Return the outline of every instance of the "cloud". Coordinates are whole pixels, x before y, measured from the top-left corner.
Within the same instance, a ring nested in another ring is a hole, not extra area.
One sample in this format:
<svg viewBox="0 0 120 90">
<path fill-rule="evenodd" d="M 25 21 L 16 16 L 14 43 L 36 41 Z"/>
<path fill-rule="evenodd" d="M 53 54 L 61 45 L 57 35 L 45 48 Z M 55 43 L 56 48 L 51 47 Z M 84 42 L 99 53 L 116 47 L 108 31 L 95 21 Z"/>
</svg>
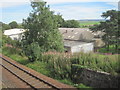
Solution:
<svg viewBox="0 0 120 90">
<path fill-rule="evenodd" d="M 52 5 L 50 4 L 54 4 L 67 3 L 80 2 L 117 2 L 120 0 L 43 0 L 46 1 L 48 4 Z M 31 3 L 29 2 L 34 0 L 32 0 L 0 0 L 0 4 L 1 2 L 0 7 L 0 8 L 9 7 L 11 7 L 21 5 L 28 3 Z M 40 0 L 35 0 L 36 1 L 42 1 Z"/>
<path fill-rule="evenodd" d="M 80 2 L 119 2 L 119 0 L 43 0 L 49 3 L 47 4 L 54 4 L 67 3 Z"/>
<path fill-rule="evenodd" d="M 30 3 L 30 1 L 28 0 L 0 0 L 0 8 L 11 7 L 22 5 Z"/>
<path fill-rule="evenodd" d="M 117 1 L 120 1 L 118 0 L 44 0 L 48 2 L 48 4 L 52 7 L 50 7 L 52 11 L 56 11 L 54 12 L 59 13 L 64 16 L 62 17 L 67 20 L 68 19 L 77 19 L 75 20 L 82 19 L 97 19 L 99 18 L 100 20 L 101 16 L 99 16 L 103 13 L 102 12 L 112 9 L 116 9 L 116 8 Z M 0 11 L 1 9 L 1 8 L 8 7 L 12 7 L 20 5 L 22 5 L 30 3 L 30 0 L 0 0 Z M 21 22 L 22 20 L 22 18 L 24 18 L 28 16 L 28 13 L 20 13 L 20 12 L 19 10 L 18 14 L 14 12 L 9 13 L 5 13 L 3 19 L 5 20 L 3 21 L 7 20 L 6 23 L 7 22 L 14 20 L 18 20 L 16 21 Z M 101 3 L 100 6 L 97 6 L 97 5 L 93 7 L 92 5 L 91 7 L 87 6 L 88 7 L 81 5 L 79 5 L 80 2 L 105 2 L 106 5 L 113 5 L 109 7 L 104 6 L 106 7 L 102 6 L 104 5 L 101 6 Z M 76 5 L 76 4 L 78 1 L 78 5 Z M 114 5 L 115 7 L 111 7 Z M 9 18 L 8 16 L 9 14 Z"/>
<path fill-rule="evenodd" d="M 117 8 L 118 8 L 118 2 L 107 2 L 107 4 L 111 5 Z"/>
<path fill-rule="evenodd" d="M 64 16 L 63 17 L 63 18 L 68 19 L 77 19 L 75 20 L 84 19 L 96 19 L 100 18 L 101 20 L 101 16 L 104 10 L 104 12 L 111 9 L 109 8 L 100 6 L 92 7 L 94 6 L 89 7 L 77 5 L 65 5 L 63 6 L 57 6 L 51 7 L 51 10 L 57 12 L 55 13 L 59 13 Z"/>
</svg>

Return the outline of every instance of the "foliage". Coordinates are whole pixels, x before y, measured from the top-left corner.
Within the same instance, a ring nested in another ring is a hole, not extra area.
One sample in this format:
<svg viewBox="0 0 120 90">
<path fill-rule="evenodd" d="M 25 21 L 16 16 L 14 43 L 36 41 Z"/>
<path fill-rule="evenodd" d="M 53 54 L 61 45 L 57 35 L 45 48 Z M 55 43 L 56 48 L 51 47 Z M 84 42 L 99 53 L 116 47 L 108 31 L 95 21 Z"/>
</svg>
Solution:
<svg viewBox="0 0 120 90">
<path fill-rule="evenodd" d="M 86 66 L 86 67 L 94 70 L 98 70 L 107 72 L 112 74 L 116 74 L 118 72 L 119 74 L 119 65 L 118 61 L 119 63 L 118 59 L 118 55 L 113 56 L 111 56 L 115 58 L 111 58 L 110 56 L 101 55 L 93 54 L 94 53 L 86 54 L 82 53 L 80 54 L 76 57 L 75 55 L 74 60 L 78 60 L 76 64 L 83 65 L 81 66 Z"/>
<path fill-rule="evenodd" d="M 3 33 L 5 29 L 6 30 L 16 28 L 23 28 L 22 24 L 17 24 L 17 22 L 15 21 L 10 22 L 12 23 L 6 24 L 2 22 L 0 22 L 0 26 L 2 27 L 0 27 L 2 31 Z"/>
<path fill-rule="evenodd" d="M 75 54 L 70 57 L 71 58 L 66 57 L 65 58 L 63 54 L 59 55 L 46 55 L 44 56 L 43 54 L 43 58 L 42 61 L 49 63 L 47 64 L 51 66 L 48 67 L 53 69 L 51 69 L 52 71 L 50 72 L 54 72 L 54 75 L 51 76 L 57 77 L 61 77 L 62 79 L 65 78 L 69 78 L 71 74 L 71 65 L 73 64 L 77 64 L 83 66 L 85 69 L 86 67 L 94 70 L 104 71 L 112 74 L 120 73 L 119 72 L 119 66 L 118 55 L 108 56 L 95 54 L 93 53 L 78 53 L 80 54 Z"/>
<path fill-rule="evenodd" d="M 57 18 L 58 27 L 65 28 L 63 27 L 70 28 L 79 28 L 80 27 L 79 23 L 80 25 L 79 21 L 75 20 L 63 20 L 65 19 L 61 16 L 63 15 L 58 14 L 56 15 L 55 16 L 56 20 Z"/>
<path fill-rule="evenodd" d="M 70 57 L 69 58 L 64 55 L 64 53 L 58 54 L 57 55 L 43 54 L 42 55 L 41 61 L 30 62 L 27 57 L 23 56 L 22 56 L 16 51 L 11 52 L 12 50 L 12 48 L 4 48 L 3 51 L 4 51 L 3 54 L 4 54 L 11 57 L 13 59 L 22 64 L 27 66 L 28 67 L 33 69 L 36 70 L 36 71 L 53 78 L 58 80 L 62 82 L 67 84 L 72 85 L 78 88 L 87 88 L 89 87 L 82 85 L 84 84 L 77 84 L 73 83 L 72 78 L 72 73 L 75 73 L 71 71 L 73 64 L 76 65 L 78 65 L 83 68 L 89 68 L 95 70 L 105 71 L 115 75 L 120 73 L 120 69 L 119 64 L 120 64 L 118 60 L 118 55 L 111 55 L 109 56 L 97 54 L 91 53 L 84 53 L 74 54 Z M 10 54 L 11 53 L 13 54 Z"/>
<path fill-rule="evenodd" d="M 116 50 L 115 45 L 110 45 L 109 48 L 109 52 L 106 47 L 103 47 L 97 50 L 101 53 L 110 53 L 115 54 L 116 53 L 120 54 L 120 50 L 119 49 L 117 53 Z M 120 48 L 120 45 L 118 45 L 118 48 Z"/>
<path fill-rule="evenodd" d="M 43 60 L 41 61 L 44 61 L 48 63 L 48 69 L 49 67 L 52 75 L 51 76 L 58 79 L 62 79 L 66 78 L 69 79 L 70 78 L 71 70 L 71 66 L 70 68 L 71 64 L 71 63 L 69 59 L 62 56 L 63 55 L 59 56 L 49 55 L 45 55 L 44 57 L 43 55 Z M 46 61 L 47 60 L 49 61 Z"/>
<path fill-rule="evenodd" d="M 63 26 L 61 27 L 72 28 L 79 28 L 80 26 L 78 21 L 76 20 L 68 20 L 64 22 L 63 21 Z"/>
<path fill-rule="evenodd" d="M 24 28 L 22 24 L 20 24 L 22 23 L 18 24 L 18 28 Z"/>
<path fill-rule="evenodd" d="M 2 27 L 1 26 L 2 30 L 3 31 L 11 28 L 9 25 L 1 22 L 0 22 L 0 24 Z"/>
<path fill-rule="evenodd" d="M 16 40 L 12 40 L 11 38 L 6 36 L 2 34 L 2 47 L 4 47 L 6 45 L 10 45 L 12 47 L 19 48 L 20 46 L 20 42 Z"/>
<path fill-rule="evenodd" d="M 18 28 L 18 25 L 16 21 L 13 21 L 9 23 L 9 26 L 12 28 L 10 29 L 17 28 Z"/>
<path fill-rule="evenodd" d="M 0 30 L 0 49 L 2 46 L 2 30 Z"/>
<path fill-rule="evenodd" d="M 43 52 L 52 50 L 61 51 L 59 52 L 63 51 L 63 46 L 62 37 L 59 31 L 58 30 L 58 26 L 57 19 L 53 12 L 51 11 L 50 10 L 49 6 L 47 6 L 45 2 L 31 2 L 31 5 L 33 9 L 33 11 L 32 11 L 27 19 L 23 21 L 23 24 L 26 29 L 28 29 L 27 33 L 26 31 L 25 33 L 25 37 L 22 41 L 22 43 L 23 49 L 25 53 L 30 59 L 31 60 L 32 58 L 32 61 L 36 60 L 40 52 Z M 36 43 L 39 48 L 36 52 L 36 50 L 34 50 L 34 46 Z M 37 56 L 35 56 L 36 54 Z M 38 51 L 39 50 L 41 51 Z"/>
<path fill-rule="evenodd" d="M 38 43 L 37 42 L 33 42 L 35 43 L 32 43 L 29 45 L 23 48 L 23 50 L 26 52 L 24 52 L 27 57 L 28 55 L 29 60 L 32 61 L 39 60 L 41 56 L 41 49 Z"/>
<path fill-rule="evenodd" d="M 57 19 L 58 27 L 63 27 L 65 22 L 65 21 L 62 17 L 62 15 L 58 14 L 54 16 L 56 17 L 55 18 Z"/>
<path fill-rule="evenodd" d="M 120 11 L 113 10 L 109 10 L 105 12 L 102 14 L 102 17 L 106 19 L 106 21 L 102 22 L 101 21 L 99 25 L 96 25 L 90 28 L 92 31 L 100 31 L 105 32 L 105 34 L 102 38 L 104 41 L 108 52 L 109 50 L 109 46 L 111 45 L 115 45 L 115 49 L 117 53 L 120 48 L 118 46 L 120 41 L 120 37 L 118 33 L 119 33 L 118 22 L 120 20 L 119 16 L 120 18 L 119 14 L 120 15 L 119 13 Z"/>
<path fill-rule="evenodd" d="M 22 51 L 15 48 L 9 47 L 4 47 L 3 46 L 2 51 L 3 54 L 11 56 L 11 55 L 16 54 L 21 55 Z"/>
</svg>

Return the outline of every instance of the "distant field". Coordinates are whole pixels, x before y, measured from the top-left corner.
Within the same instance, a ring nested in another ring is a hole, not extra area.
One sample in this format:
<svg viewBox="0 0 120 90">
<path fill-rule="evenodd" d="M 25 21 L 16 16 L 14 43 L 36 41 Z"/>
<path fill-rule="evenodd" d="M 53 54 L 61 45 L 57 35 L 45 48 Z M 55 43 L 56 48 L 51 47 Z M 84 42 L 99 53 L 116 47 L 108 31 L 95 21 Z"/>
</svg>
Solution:
<svg viewBox="0 0 120 90">
<path fill-rule="evenodd" d="M 90 25 L 99 24 L 101 22 L 99 21 L 78 21 L 80 22 L 80 26 L 86 26 Z"/>
</svg>

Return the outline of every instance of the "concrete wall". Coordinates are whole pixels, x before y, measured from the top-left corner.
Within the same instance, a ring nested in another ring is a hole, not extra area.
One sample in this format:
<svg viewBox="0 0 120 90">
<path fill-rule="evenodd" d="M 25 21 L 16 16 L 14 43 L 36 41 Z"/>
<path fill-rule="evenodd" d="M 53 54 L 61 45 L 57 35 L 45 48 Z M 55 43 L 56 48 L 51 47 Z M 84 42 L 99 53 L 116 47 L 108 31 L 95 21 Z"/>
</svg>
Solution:
<svg viewBox="0 0 120 90">
<path fill-rule="evenodd" d="M 118 81 L 120 81 L 119 79 L 120 79 L 118 76 L 113 76 L 108 73 L 104 72 L 94 71 L 90 69 L 84 68 L 79 68 L 76 66 L 72 68 L 72 72 L 73 74 L 72 78 L 74 82 L 78 84 L 78 83 L 82 83 L 88 86 L 94 87 L 97 88 L 118 88 L 119 86 Z"/>
<path fill-rule="evenodd" d="M 13 35 L 9 35 L 9 37 L 13 40 L 21 40 L 23 35 L 24 34 L 15 34 Z"/>
<path fill-rule="evenodd" d="M 65 52 L 71 52 L 71 48 L 69 47 L 64 46 L 65 50 Z"/>
<path fill-rule="evenodd" d="M 85 44 L 79 45 L 71 47 L 71 51 L 72 53 L 79 52 L 86 52 L 84 53 L 89 52 L 90 52 L 94 50 L 94 44 L 92 43 L 87 43 Z"/>
</svg>

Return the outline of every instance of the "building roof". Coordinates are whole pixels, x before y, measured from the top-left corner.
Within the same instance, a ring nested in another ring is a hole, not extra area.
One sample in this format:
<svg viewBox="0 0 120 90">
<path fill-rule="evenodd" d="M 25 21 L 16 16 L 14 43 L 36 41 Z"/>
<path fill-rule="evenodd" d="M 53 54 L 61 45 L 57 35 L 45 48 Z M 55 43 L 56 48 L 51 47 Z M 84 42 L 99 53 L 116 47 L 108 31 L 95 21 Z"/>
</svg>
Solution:
<svg viewBox="0 0 120 90">
<path fill-rule="evenodd" d="M 16 29 L 12 29 L 6 30 L 4 31 L 4 35 L 13 35 L 20 34 L 26 31 L 27 30 L 21 29 L 14 28 Z"/>
<path fill-rule="evenodd" d="M 95 38 L 93 39 L 94 41 L 94 46 L 97 47 L 103 47 L 105 44 L 101 38 Z"/>
<path fill-rule="evenodd" d="M 93 32 L 94 36 L 96 37 L 100 37 L 100 38 L 105 35 L 105 32 L 99 31 L 95 31 L 97 32 Z"/>
<path fill-rule="evenodd" d="M 69 40 L 67 39 L 72 40 L 79 40 L 88 41 L 92 40 L 94 36 L 90 30 L 88 29 L 90 28 L 59 28 L 60 31 L 63 36 L 63 38 Z"/>
<path fill-rule="evenodd" d="M 87 44 L 89 43 L 86 42 L 76 41 L 64 40 L 64 46 L 67 47 L 71 47 L 80 45 Z"/>
</svg>

